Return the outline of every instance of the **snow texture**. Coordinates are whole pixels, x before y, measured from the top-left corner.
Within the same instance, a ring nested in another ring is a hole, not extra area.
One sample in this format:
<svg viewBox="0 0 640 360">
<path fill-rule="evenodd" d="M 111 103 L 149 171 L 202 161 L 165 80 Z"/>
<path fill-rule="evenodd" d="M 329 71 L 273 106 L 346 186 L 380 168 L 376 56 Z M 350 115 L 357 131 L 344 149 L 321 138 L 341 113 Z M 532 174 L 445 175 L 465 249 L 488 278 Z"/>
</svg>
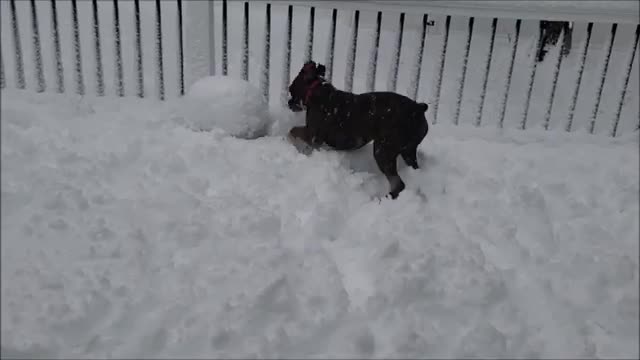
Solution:
<svg viewBox="0 0 640 360">
<path fill-rule="evenodd" d="M 183 98 L 175 102 L 175 121 L 197 131 L 210 131 L 214 129 L 222 130 L 226 134 L 245 139 L 253 139 L 266 135 L 271 125 L 271 121 L 268 115 L 268 106 L 260 89 L 246 81 L 224 76 L 210 76 L 196 81 L 190 88 Z"/>
<path fill-rule="evenodd" d="M 638 191 L 638 133 L 612 138 L 529 130 L 525 132 L 444 125 L 435 126 L 419 149 L 420 171 L 398 163 L 408 188 L 396 200 L 376 199 L 388 189 L 372 158 L 370 145 L 354 153 L 319 151 L 305 157 L 281 136 L 269 136 L 250 141 L 226 135 L 221 131 L 195 132 L 173 122 L 174 108 L 187 105 L 171 100 L 76 96 L 3 89 L 1 117 L 2 191 L 1 352 L 3 357 L 120 358 L 374 358 L 449 358 L 472 357 L 565 358 L 638 358 L 638 346 Z M 208 96 L 217 90 L 209 78 L 190 92 Z M 210 105 L 225 108 L 227 97 L 210 98 Z M 252 110 L 243 108 L 236 116 L 252 116 Z"/>
</svg>

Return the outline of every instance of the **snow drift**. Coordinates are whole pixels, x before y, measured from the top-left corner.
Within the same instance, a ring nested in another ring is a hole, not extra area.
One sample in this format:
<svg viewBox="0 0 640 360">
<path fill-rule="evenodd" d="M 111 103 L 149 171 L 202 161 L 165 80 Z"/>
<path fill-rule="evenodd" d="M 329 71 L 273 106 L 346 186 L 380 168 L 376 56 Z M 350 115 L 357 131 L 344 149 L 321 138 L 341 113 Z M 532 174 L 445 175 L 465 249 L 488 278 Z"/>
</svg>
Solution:
<svg viewBox="0 0 640 360">
<path fill-rule="evenodd" d="M 195 132 L 171 120 L 176 103 L 159 103 L 151 100 L 74 97 L 2 91 L 2 139 L 1 356 L 84 358 L 89 357 L 265 358 L 408 357 L 638 357 L 638 136 L 616 139 L 533 131 L 497 133 L 478 129 L 435 126 L 419 150 L 422 169 L 417 171 L 400 164 L 407 188 L 396 201 L 371 199 L 386 192 L 386 182 L 375 167 L 370 146 L 351 154 L 321 151 L 305 157 L 279 135 L 248 141 L 219 131 Z M 224 109 L 226 97 L 211 98 L 209 106 Z M 251 117 L 255 110 L 244 108 L 234 118 Z"/>
</svg>

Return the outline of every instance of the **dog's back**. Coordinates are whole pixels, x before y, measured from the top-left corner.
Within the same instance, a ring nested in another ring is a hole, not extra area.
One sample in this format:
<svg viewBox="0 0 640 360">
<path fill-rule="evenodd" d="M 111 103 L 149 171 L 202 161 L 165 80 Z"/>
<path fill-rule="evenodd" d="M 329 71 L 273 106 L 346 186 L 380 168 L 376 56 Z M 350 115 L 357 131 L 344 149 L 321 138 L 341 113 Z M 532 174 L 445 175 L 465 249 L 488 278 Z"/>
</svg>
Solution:
<svg viewBox="0 0 640 360">
<path fill-rule="evenodd" d="M 373 140 L 378 139 L 404 146 L 408 143 L 415 144 L 420 142 L 428 131 L 428 124 L 425 117 L 425 113 L 428 107 L 423 103 L 417 103 L 408 97 L 392 92 L 374 92 L 355 94 L 335 89 L 321 96 L 321 103 L 308 109 L 312 114 L 311 118 L 321 123 L 319 127 L 324 128 L 324 141 L 334 148 L 341 150 L 350 150 L 359 148 Z"/>
</svg>

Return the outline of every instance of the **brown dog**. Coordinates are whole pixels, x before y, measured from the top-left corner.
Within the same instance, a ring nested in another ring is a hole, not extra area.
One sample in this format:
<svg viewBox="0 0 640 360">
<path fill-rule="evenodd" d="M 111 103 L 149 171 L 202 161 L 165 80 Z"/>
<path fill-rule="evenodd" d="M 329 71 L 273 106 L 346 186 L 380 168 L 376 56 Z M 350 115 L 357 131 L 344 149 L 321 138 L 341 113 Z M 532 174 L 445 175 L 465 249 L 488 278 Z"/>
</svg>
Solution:
<svg viewBox="0 0 640 360">
<path fill-rule="evenodd" d="M 305 126 L 292 128 L 289 133 L 290 137 L 302 140 L 313 148 L 326 144 L 336 150 L 354 150 L 362 147 L 371 141 L 374 141 L 374 157 L 379 168 L 389 181 L 391 198 L 395 199 L 406 186 L 397 172 L 397 157 L 400 155 L 408 165 L 415 169 L 419 168 L 417 161 L 417 148 L 428 132 L 428 123 L 424 114 L 429 106 L 424 103 L 418 103 L 407 97 L 393 92 L 373 92 L 358 94 L 338 90 L 323 78 L 325 71 L 324 65 L 310 61 L 305 64 L 289 87 L 290 97 L 288 107 L 295 112 L 306 110 Z"/>
</svg>

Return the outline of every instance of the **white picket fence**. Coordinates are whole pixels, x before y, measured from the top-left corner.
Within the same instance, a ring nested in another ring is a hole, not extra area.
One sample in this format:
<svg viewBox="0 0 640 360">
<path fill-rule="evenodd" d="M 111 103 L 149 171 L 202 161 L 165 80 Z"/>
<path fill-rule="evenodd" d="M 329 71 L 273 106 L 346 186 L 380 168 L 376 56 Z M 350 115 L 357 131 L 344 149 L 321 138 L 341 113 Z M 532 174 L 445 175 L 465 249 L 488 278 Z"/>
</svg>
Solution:
<svg viewBox="0 0 640 360">
<path fill-rule="evenodd" d="M 327 65 L 329 79 L 339 88 L 356 92 L 391 90 L 431 104 L 428 116 L 432 123 L 527 129 L 536 128 L 617 136 L 635 131 L 640 127 L 638 38 L 640 31 L 637 1 L 617 2 L 588 2 L 575 6 L 575 2 L 541 1 L 531 3 L 496 1 L 194 1 L 167 0 L 145 1 L 77 1 L 73 0 L 27 1 L 0 1 L 2 21 L 1 87 L 87 94 L 171 98 L 181 96 L 196 79 L 209 75 L 226 75 L 245 79 L 260 87 L 273 106 L 282 105 L 289 82 L 308 58 Z M 564 32 L 542 61 L 536 60 L 541 43 L 540 20 L 571 22 L 571 46 L 566 57 L 561 54 Z"/>
</svg>

